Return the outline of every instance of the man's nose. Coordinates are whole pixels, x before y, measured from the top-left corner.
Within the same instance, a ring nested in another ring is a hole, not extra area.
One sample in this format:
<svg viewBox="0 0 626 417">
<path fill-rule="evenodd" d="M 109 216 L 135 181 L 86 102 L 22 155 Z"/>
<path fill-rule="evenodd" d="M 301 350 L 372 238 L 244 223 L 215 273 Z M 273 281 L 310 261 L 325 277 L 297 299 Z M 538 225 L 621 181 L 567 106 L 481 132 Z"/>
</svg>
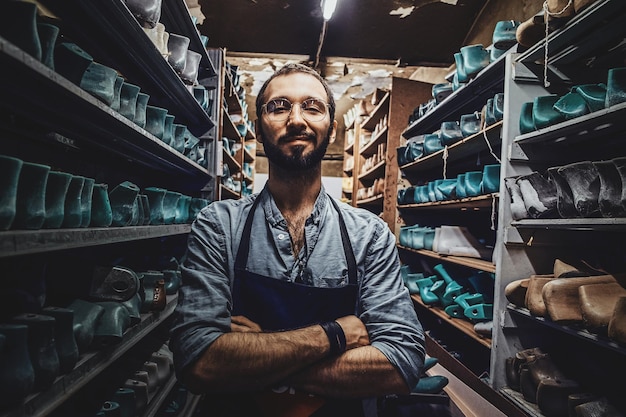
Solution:
<svg viewBox="0 0 626 417">
<path fill-rule="evenodd" d="M 300 105 L 298 104 L 293 104 L 289 115 L 288 122 L 290 124 L 296 124 L 298 123 L 305 124 L 305 120 L 303 117 L 302 109 Z"/>
</svg>

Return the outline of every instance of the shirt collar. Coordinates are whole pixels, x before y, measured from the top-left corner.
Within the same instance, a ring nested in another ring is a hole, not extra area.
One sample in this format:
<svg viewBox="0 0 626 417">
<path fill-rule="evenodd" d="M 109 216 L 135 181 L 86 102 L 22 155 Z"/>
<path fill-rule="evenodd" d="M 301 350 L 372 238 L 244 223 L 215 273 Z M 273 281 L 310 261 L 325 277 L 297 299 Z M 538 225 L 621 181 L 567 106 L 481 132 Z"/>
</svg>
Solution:
<svg viewBox="0 0 626 417">
<path fill-rule="evenodd" d="M 260 204 L 263 208 L 267 221 L 274 227 L 275 227 L 282 223 L 286 228 L 286 222 L 280 211 L 277 207 L 274 199 L 268 189 L 267 184 L 261 192 L 258 198 L 261 198 Z M 309 218 L 314 224 L 318 225 L 328 204 L 328 196 L 323 185 L 322 184 L 320 192 L 315 202 L 313 210 Z"/>
</svg>

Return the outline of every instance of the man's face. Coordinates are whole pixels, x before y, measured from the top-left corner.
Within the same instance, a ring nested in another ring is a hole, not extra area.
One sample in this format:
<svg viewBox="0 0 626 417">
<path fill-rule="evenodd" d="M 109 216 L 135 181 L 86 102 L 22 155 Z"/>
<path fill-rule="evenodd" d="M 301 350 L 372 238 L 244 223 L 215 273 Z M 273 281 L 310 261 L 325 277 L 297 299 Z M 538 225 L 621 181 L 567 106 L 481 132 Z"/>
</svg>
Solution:
<svg viewBox="0 0 626 417">
<path fill-rule="evenodd" d="M 277 99 L 286 99 L 293 104 L 291 112 L 285 121 L 272 121 L 264 111 L 258 124 L 257 139 L 263 143 L 265 152 L 270 162 L 283 169 L 301 171 L 309 169 L 318 165 L 322 159 L 329 144 L 335 140 L 335 134 L 336 122 L 329 119 L 328 111 L 320 121 L 308 121 L 299 104 L 311 98 L 327 102 L 326 91 L 320 82 L 313 76 L 303 73 L 292 73 L 279 76 L 272 80 L 265 91 L 265 103 Z"/>
</svg>

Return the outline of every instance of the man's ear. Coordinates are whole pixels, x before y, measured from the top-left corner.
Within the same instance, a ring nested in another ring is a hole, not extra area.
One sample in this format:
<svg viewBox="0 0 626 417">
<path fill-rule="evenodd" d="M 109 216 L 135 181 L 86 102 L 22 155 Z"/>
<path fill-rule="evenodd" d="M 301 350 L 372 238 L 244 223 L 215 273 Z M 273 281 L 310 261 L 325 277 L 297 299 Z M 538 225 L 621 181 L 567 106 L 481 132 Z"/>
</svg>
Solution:
<svg viewBox="0 0 626 417">
<path fill-rule="evenodd" d="M 257 120 L 255 124 L 255 134 L 257 142 L 262 143 L 263 143 L 262 134 L 262 130 L 260 126 L 260 120 Z"/>
<path fill-rule="evenodd" d="M 334 120 L 332 126 L 332 130 L 330 136 L 329 144 L 330 144 L 334 143 L 336 139 L 337 127 L 338 124 L 336 120 Z"/>
</svg>

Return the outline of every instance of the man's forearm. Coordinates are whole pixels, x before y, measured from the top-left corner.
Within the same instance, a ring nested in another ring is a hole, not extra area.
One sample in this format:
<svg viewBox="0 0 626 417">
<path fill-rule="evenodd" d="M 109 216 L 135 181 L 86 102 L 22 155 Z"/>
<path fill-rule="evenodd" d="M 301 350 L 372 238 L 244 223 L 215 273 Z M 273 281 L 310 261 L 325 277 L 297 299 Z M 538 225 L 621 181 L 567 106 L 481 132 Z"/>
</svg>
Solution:
<svg viewBox="0 0 626 417">
<path fill-rule="evenodd" d="M 214 341 L 203 355 L 186 374 L 186 383 L 193 392 L 255 390 L 270 386 L 283 380 L 293 373 L 302 369 L 323 358 L 328 354 L 330 345 L 322 326 L 315 325 L 291 331 L 270 333 L 246 332 L 232 332 L 224 334 Z"/>
<path fill-rule="evenodd" d="M 325 359 L 306 368 L 290 377 L 285 384 L 305 391 L 314 394 L 331 397 L 337 397 L 339 393 L 341 397 L 368 397 L 394 393 L 397 394 L 408 393 L 409 389 L 398 371 L 379 350 L 372 346 L 365 346 L 349 350 L 337 357 Z"/>
</svg>

